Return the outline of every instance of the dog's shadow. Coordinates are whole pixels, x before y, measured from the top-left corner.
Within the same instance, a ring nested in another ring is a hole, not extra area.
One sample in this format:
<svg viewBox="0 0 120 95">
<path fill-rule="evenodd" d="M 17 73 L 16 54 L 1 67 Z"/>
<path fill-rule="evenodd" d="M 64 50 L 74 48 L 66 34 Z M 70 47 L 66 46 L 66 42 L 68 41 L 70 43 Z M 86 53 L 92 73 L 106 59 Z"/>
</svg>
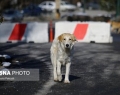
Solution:
<svg viewBox="0 0 120 95">
<path fill-rule="evenodd" d="M 80 79 L 80 77 L 72 75 L 69 75 L 69 80 L 72 81 L 78 79 Z M 65 77 L 65 75 L 62 75 L 62 81 L 64 81 Z"/>
</svg>

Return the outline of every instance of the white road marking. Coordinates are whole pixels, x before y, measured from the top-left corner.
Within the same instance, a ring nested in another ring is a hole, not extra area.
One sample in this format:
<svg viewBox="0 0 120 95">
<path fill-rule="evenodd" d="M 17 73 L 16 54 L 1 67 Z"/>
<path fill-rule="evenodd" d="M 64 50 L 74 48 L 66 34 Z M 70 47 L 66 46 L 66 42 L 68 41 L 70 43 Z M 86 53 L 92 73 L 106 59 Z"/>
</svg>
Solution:
<svg viewBox="0 0 120 95">
<path fill-rule="evenodd" d="M 34 95 L 46 95 L 49 91 L 52 86 L 56 84 L 53 80 L 52 65 L 51 67 L 50 65 L 47 61 L 47 64 L 49 67 L 51 73 L 50 74 L 50 79 L 49 77 L 48 82 L 45 83 L 42 89 L 38 90 L 38 92 Z"/>
<path fill-rule="evenodd" d="M 38 90 L 38 92 L 34 95 L 47 95 L 45 94 L 49 93 L 50 88 L 57 83 L 55 81 L 54 83 L 53 76 L 52 66 L 51 62 L 45 62 L 47 65 L 50 71 L 50 76 L 47 82 L 44 84 L 42 89 Z M 39 56 L 38 58 L 38 56 L 34 51 L 34 55 L 33 52 L 30 56 L 29 54 L 29 57 L 33 57 L 38 60 L 45 61 L 45 59 L 41 59 L 44 57 L 40 56 L 42 57 Z M 32 54 L 33 54 L 33 55 L 32 56 Z"/>
</svg>

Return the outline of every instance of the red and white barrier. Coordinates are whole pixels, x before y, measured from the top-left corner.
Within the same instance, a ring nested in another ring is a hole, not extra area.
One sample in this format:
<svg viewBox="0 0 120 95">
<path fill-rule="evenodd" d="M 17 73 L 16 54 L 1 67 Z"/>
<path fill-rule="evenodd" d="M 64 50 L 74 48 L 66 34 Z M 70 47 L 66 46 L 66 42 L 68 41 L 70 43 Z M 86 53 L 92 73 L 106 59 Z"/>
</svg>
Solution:
<svg viewBox="0 0 120 95">
<path fill-rule="evenodd" d="M 2 43 L 9 41 L 17 42 L 19 41 L 26 42 L 30 42 L 41 43 L 48 42 L 48 23 L 40 23 L 34 22 L 36 23 L 30 23 L 26 24 L 22 23 L 24 24 L 20 23 L 22 24 L 16 23 L 2 23 L 0 26 L 0 42 L 4 42 Z"/>
<path fill-rule="evenodd" d="M 36 23 L 31 22 L 33 23 L 28 23 L 27 25 L 25 34 L 23 36 L 22 40 L 26 42 L 34 41 L 36 43 L 41 43 L 48 42 L 48 38 L 49 40 L 48 35 L 48 23 L 38 23 L 34 22 Z"/>
<path fill-rule="evenodd" d="M 110 31 L 110 25 L 109 23 L 97 22 L 83 22 L 85 23 L 79 22 L 57 22 L 55 25 L 55 38 L 59 36 L 60 34 L 65 33 L 69 33 L 74 34 L 78 41 L 81 42 L 88 42 L 103 43 L 111 43 L 112 41 L 112 39 Z"/>
<path fill-rule="evenodd" d="M 4 23 L 0 25 L 0 42 L 7 42 L 9 39 L 13 29 L 14 29 L 15 24 Z"/>
</svg>

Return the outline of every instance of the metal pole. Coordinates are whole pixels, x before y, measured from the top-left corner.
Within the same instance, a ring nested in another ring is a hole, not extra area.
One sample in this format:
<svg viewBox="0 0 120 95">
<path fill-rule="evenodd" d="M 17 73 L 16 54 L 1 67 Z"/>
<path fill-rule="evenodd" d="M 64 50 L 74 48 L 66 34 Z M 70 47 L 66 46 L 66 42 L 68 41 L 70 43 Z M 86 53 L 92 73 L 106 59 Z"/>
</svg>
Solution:
<svg viewBox="0 0 120 95">
<path fill-rule="evenodd" d="M 83 11 L 85 14 L 86 6 L 86 0 L 83 0 Z"/>
<path fill-rule="evenodd" d="M 117 0 L 117 8 L 116 12 L 117 16 L 120 16 L 120 0 Z"/>
<path fill-rule="evenodd" d="M 56 10 L 55 11 L 56 19 L 60 19 L 60 1 L 62 0 L 55 0 L 56 4 Z"/>
</svg>

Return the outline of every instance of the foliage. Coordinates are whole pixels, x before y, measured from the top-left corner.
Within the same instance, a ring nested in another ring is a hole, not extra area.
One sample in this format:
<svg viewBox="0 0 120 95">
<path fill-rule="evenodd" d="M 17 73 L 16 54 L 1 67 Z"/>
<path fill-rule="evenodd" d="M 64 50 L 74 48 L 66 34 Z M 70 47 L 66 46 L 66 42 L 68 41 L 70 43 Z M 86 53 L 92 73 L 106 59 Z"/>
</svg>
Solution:
<svg viewBox="0 0 120 95">
<path fill-rule="evenodd" d="M 116 1 L 118 0 L 100 0 L 100 4 L 102 9 L 104 10 L 111 11 L 116 10 Z"/>
</svg>

